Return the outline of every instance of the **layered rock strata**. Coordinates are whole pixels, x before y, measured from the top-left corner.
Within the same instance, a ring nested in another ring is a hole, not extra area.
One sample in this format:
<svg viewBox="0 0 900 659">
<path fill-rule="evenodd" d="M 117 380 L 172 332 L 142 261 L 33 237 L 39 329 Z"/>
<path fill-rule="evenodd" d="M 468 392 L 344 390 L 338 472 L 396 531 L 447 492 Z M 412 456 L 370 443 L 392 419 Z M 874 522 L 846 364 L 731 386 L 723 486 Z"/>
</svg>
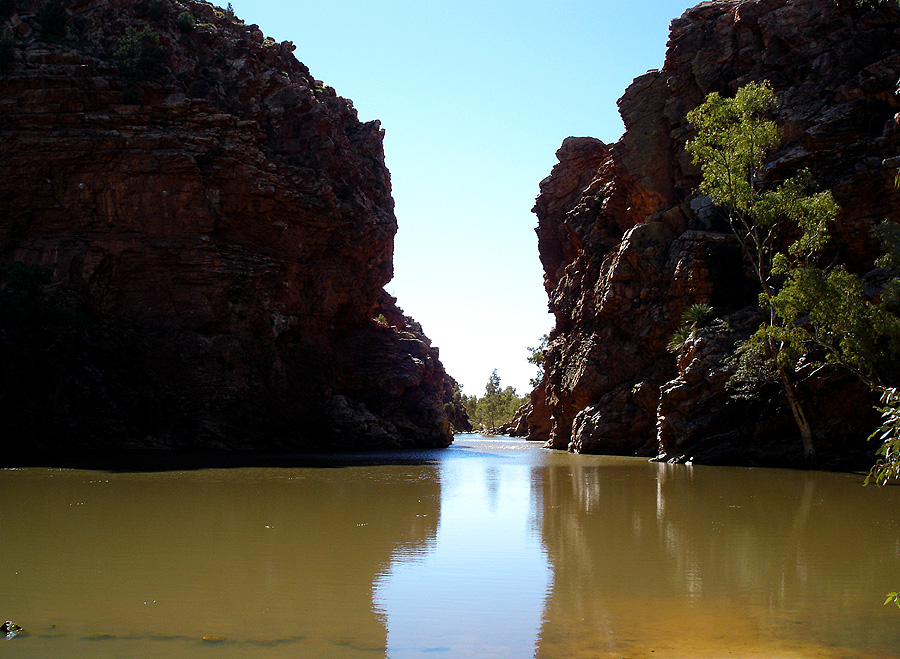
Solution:
<svg viewBox="0 0 900 659">
<path fill-rule="evenodd" d="M 4 41 L 0 95 L 0 263 L 37 263 L 52 274 L 46 305 L 75 309 L 86 322 L 80 329 L 58 328 L 58 340 L 28 347 L 33 360 L 6 358 L 7 380 L 0 403 L 4 442 L 40 448 L 214 448 L 247 449 L 362 448 L 393 446 L 446 446 L 452 440 L 443 401 L 445 375 L 435 347 L 401 321 L 392 325 L 373 318 L 396 307 L 381 289 L 392 277 L 393 237 L 397 229 L 379 122 L 360 122 L 352 103 L 313 78 L 289 42 L 275 43 L 260 31 L 208 3 L 190 0 L 73 0 L 65 4 L 64 26 L 48 36 L 45 2 L 15 0 L 2 25 Z M 149 27 L 163 60 L 147 64 L 129 57 L 122 45 Z"/>
<path fill-rule="evenodd" d="M 889 3 L 871 9 L 831 0 L 749 0 L 703 2 L 672 22 L 664 67 L 637 78 L 618 103 L 626 129 L 619 142 L 609 145 L 592 138 L 567 138 L 557 153 L 558 163 L 541 185 L 534 211 L 549 304 L 557 320 L 546 354 L 545 378 L 510 430 L 571 451 L 647 455 L 664 459 L 759 464 L 793 464 L 802 461 L 799 437 L 778 391 L 762 391 L 755 401 L 735 401 L 724 386 L 730 374 L 722 365 L 725 357 L 758 325 L 753 287 L 742 266 L 739 247 L 708 201 L 696 193 L 700 174 L 684 148 L 692 133 L 685 116 L 713 90 L 727 96 L 749 81 L 769 80 L 781 101 L 775 115 L 785 141 L 769 161 L 766 175 L 774 182 L 808 166 L 822 189 L 831 189 L 841 209 L 831 246 L 832 254 L 858 273 L 868 272 L 878 251 L 870 227 L 885 218 L 900 221 L 895 184 L 899 149 L 897 80 L 900 73 L 900 11 Z M 872 397 L 842 373 L 827 371 L 802 381 L 802 394 L 812 413 L 820 466 L 870 465 L 872 449 L 864 440 L 873 425 Z M 695 302 L 711 303 L 724 323 L 688 344 L 677 360 L 665 347 L 685 308 Z"/>
</svg>

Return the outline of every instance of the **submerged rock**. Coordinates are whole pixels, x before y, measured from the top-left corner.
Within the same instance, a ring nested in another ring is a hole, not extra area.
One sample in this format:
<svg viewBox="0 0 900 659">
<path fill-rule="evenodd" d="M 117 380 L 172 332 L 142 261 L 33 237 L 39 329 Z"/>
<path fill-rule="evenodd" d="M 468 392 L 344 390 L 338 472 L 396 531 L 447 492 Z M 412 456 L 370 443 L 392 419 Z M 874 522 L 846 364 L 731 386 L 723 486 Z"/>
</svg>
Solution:
<svg viewBox="0 0 900 659">
<path fill-rule="evenodd" d="M 12 621 L 7 620 L 3 625 L 0 625 L 0 633 L 5 634 L 7 641 L 25 633 L 22 627 Z"/>
</svg>

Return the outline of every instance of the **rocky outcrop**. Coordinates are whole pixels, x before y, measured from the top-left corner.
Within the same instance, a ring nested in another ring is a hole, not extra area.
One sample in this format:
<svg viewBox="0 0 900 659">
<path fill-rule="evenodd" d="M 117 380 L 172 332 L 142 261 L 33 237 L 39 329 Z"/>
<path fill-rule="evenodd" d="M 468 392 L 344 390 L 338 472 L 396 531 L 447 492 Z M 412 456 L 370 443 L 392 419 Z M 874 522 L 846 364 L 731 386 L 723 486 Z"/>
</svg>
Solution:
<svg viewBox="0 0 900 659">
<path fill-rule="evenodd" d="M 258 30 L 208 3 L 190 0 L 76 0 L 66 3 L 62 29 L 48 30 L 45 1 L 15 0 L 5 21 L 0 83 L 0 264 L 38 263 L 53 275 L 45 305 L 75 309 L 86 322 L 80 329 L 56 328 L 57 340 L 27 346 L 32 359 L 14 359 L 14 349 L 5 350 L 7 375 L 0 402 L 5 443 L 43 448 L 220 448 L 243 449 L 363 448 L 391 446 L 445 446 L 452 441 L 442 399 L 446 379 L 436 351 L 424 337 L 373 319 L 388 302 L 381 288 L 391 279 L 395 220 L 379 122 L 360 122 L 352 103 L 313 78 L 289 42 L 275 43 Z"/>
<path fill-rule="evenodd" d="M 870 269 L 877 249 L 869 229 L 882 218 L 900 220 L 898 193 L 892 184 L 900 148 L 895 91 L 900 68 L 900 11 L 888 3 L 873 9 L 830 0 L 748 0 L 703 2 L 672 22 L 665 65 L 636 79 L 618 103 L 627 130 L 615 145 L 589 138 L 567 138 L 557 153 L 558 163 L 543 183 L 534 209 L 546 290 L 557 321 L 546 352 L 544 379 L 515 423 L 515 432 L 573 451 L 647 455 L 664 459 L 761 464 L 793 464 L 801 459 L 798 436 L 777 390 L 750 401 L 734 400 L 725 387 L 729 374 L 720 366 L 737 341 L 754 329 L 755 294 L 744 273 L 739 248 L 709 202 L 695 192 L 700 174 L 683 147 L 692 134 L 685 115 L 714 90 L 728 96 L 748 81 L 769 80 L 781 100 L 775 115 L 785 137 L 766 174 L 775 181 L 807 166 L 822 187 L 831 190 L 842 209 L 832 243 L 833 254 L 859 273 Z M 804 401 L 818 411 L 819 466 L 842 466 L 870 463 L 872 450 L 864 441 L 873 424 L 870 396 L 842 374 L 825 371 L 803 382 Z M 685 308 L 695 302 L 711 303 L 724 323 L 686 347 L 678 361 L 665 347 Z"/>
</svg>

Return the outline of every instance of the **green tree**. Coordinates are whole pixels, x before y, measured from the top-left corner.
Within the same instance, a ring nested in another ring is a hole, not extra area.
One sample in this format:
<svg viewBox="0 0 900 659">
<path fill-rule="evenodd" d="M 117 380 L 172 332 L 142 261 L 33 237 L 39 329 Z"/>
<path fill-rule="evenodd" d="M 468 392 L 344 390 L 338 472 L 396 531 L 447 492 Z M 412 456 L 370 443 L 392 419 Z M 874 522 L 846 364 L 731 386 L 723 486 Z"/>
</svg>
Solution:
<svg viewBox="0 0 900 659">
<path fill-rule="evenodd" d="M 882 424 L 868 439 L 882 442 L 877 452 L 878 457 L 866 480 L 867 484 L 871 479 L 882 485 L 891 479 L 900 478 L 900 390 L 895 386 L 885 386 L 882 391 L 880 411 L 882 415 Z M 900 226 L 886 220 L 876 227 L 875 232 L 886 253 L 875 262 L 878 267 L 888 268 L 895 273 L 900 271 Z M 884 287 L 881 296 L 882 305 L 887 309 L 896 310 L 900 305 L 900 277 L 893 276 Z M 895 603 L 900 607 L 900 596 L 892 592 Z M 900 188 L 900 171 L 894 184 Z M 896 383 L 900 378 L 895 376 L 892 382 Z"/>
<path fill-rule="evenodd" d="M 765 364 L 781 384 L 800 434 L 806 456 L 810 458 L 816 453 L 811 428 L 796 391 L 795 366 L 803 351 L 792 331 L 797 328 L 793 321 L 779 314 L 778 281 L 798 268 L 811 267 L 828 238 L 828 227 L 837 215 L 838 208 L 829 192 L 811 193 L 811 176 L 805 170 L 773 189 L 764 186 L 763 167 L 768 153 L 781 142 L 780 130 L 767 115 L 776 105 L 776 97 L 770 85 L 765 82 L 748 84 L 739 89 L 733 98 L 727 99 L 714 92 L 697 108 L 688 114 L 688 119 L 698 134 L 686 147 L 702 170 L 701 191 L 723 210 L 761 289 L 760 303 L 769 317 L 738 353 L 744 367 L 751 363 Z M 776 251 L 790 233 L 799 230 L 802 235 L 784 252 Z M 739 367 L 738 373 L 750 372 Z"/>
<path fill-rule="evenodd" d="M 543 378 L 544 368 L 544 356 L 549 338 L 548 333 L 541 336 L 539 344 L 535 347 L 528 347 L 527 350 L 529 354 L 527 360 L 531 364 L 537 367 L 538 371 L 535 377 L 531 378 L 529 383 L 533 388 L 539 386 Z"/>
<path fill-rule="evenodd" d="M 503 408 L 502 391 L 500 387 L 500 379 L 496 368 L 494 369 L 485 387 L 485 394 L 478 408 L 483 409 L 483 413 L 489 427 L 492 428 L 499 426 Z"/>
<path fill-rule="evenodd" d="M 501 393 L 502 406 L 501 411 L 502 420 L 501 425 L 505 424 L 512 420 L 515 414 L 522 405 L 528 402 L 528 396 L 519 396 L 513 386 L 507 386 Z"/>
<path fill-rule="evenodd" d="M 497 370 L 494 369 L 485 387 L 484 395 L 480 398 L 475 395 L 462 397 L 468 416 L 474 427 L 479 427 L 483 429 L 491 429 L 499 427 L 509 422 L 520 407 L 528 400 L 527 396 L 518 396 L 514 387 L 510 386 L 503 388 Z"/>
<path fill-rule="evenodd" d="M 870 436 L 870 440 L 875 439 L 882 442 L 877 452 L 878 458 L 867 476 L 865 483 L 874 482 L 880 485 L 884 485 L 891 479 L 900 478 L 900 390 L 893 387 L 885 389 L 881 399 L 882 405 L 878 408 L 882 415 L 882 425 Z"/>
<path fill-rule="evenodd" d="M 463 395 L 463 403 L 469 418 L 474 425 L 480 425 L 478 418 L 478 403 L 479 401 L 477 395 L 473 394 L 470 396 Z"/>
<path fill-rule="evenodd" d="M 140 30 L 134 27 L 127 27 L 125 35 L 119 40 L 115 56 L 120 70 L 125 77 L 131 80 L 151 80 L 160 76 L 166 72 L 167 51 L 161 46 L 159 36 L 150 26 L 145 26 Z"/>
<path fill-rule="evenodd" d="M 739 392 L 767 379 L 780 380 L 801 434 L 807 457 L 814 455 L 813 435 L 795 390 L 796 367 L 802 357 L 811 367 L 835 366 L 849 370 L 874 391 L 882 395 L 883 424 L 871 435 L 881 440 L 880 457 L 869 476 L 878 482 L 900 475 L 900 397 L 895 386 L 900 380 L 900 320 L 896 312 L 900 295 L 900 281 L 894 274 L 878 295 L 867 294 L 864 280 L 837 264 L 823 269 L 817 263 L 818 255 L 829 239 L 829 229 L 839 210 L 829 192 L 813 193 L 811 176 L 805 170 L 771 190 L 763 185 L 762 169 L 766 153 L 780 141 L 776 125 L 763 115 L 775 105 L 775 96 L 767 83 L 752 83 L 740 89 L 730 101 L 713 94 L 687 117 L 698 128 L 698 137 L 687 146 L 704 173 L 701 190 L 723 209 L 759 282 L 761 307 L 769 313 L 767 319 L 736 354 L 736 371 L 732 380 Z M 886 220 L 874 230 L 886 252 L 875 264 L 897 273 L 900 268 L 900 227 Z M 789 235 L 798 238 L 783 249 Z"/>
<path fill-rule="evenodd" d="M 185 11 L 178 15 L 176 22 L 176 26 L 182 33 L 190 33 L 196 28 L 196 21 L 190 12 Z"/>
</svg>

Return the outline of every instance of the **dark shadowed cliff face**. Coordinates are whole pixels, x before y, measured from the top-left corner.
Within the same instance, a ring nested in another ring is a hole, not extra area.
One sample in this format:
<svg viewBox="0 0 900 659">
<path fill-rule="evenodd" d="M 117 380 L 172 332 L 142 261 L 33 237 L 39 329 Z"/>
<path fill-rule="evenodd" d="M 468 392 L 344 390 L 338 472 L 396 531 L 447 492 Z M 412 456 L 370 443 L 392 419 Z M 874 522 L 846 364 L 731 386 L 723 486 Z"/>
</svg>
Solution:
<svg viewBox="0 0 900 659">
<path fill-rule="evenodd" d="M 67 19 L 61 33 L 50 38 L 41 23 L 44 1 L 14 0 L 12 14 L 1 23 L 5 38 L 0 89 L 0 266 L 18 261 L 39 264 L 53 273 L 43 306 L 76 308 L 83 324 L 52 328 L 50 340 L 36 330 L 6 351 L 0 405 L 5 440 L 40 447 L 174 447 L 303 448 L 447 445 L 452 440 L 443 406 L 444 374 L 436 349 L 406 327 L 374 322 L 378 307 L 394 308 L 381 289 L 391 279 L 395 218 L 378 122 L 361 123 L 351 103 L 314 79 L 287 42 L 278 44 L 207 3 L 188 1 L 73 0 L 65 3 Z M 129 27 L 154 31 L 164 54 L 160 71 L 145 66 L 137 76 L 117 54 Z M 179 16 L 187 11 L 196 19 L 194 29 L 179 29 Z M 46 323 L 32 313 L 26 322 Z"/>
<path fill-rule="evenodd" d="M 757 0 L 704 2 L 673 21 L 665 65 L 636 79 L 618 103 L 627 131 L 613 146 L 588 138 L 567 138 L 557 154 L 559 162 L 542 185 L 536 204 L 540 256 L 556 326 L 546 353 L 545 378 L 516 423 L 516 432 L 573 451 L 636 454 L 674 459 L 786 465 L 800 460 L 800 441 L 778 391 L 764 392 L 755 403 L 732 401 L 724 387 L 729 375 L 720 362 L 757 324 L 754 292 L 744 276 L 735 239 L 718 223 L 708 203 L 694 193 L 700 176 L 683 147 L 692 134 L 684 116 L 714 90 L 728 96 L 748 81 L 770 80 L 781 101 L 776 116 L 786 139 L 771 159 L 767 174 L 775 181 L 808 166 L 823 189 L 831 189 L 842 208 L 831 250 L 858 273 L 870 270 L 877 251 L 869 230 L 882 218 L 900 219 L 898 192 L 892 187 L 900 152 L 895 88 L 900 74 L 900 12 L 893 5 L 865 10 L 831 0 Z M 872 460 L 865 438 L 874 423 L 870 400 L 850 378 L 828 371 L 803 382 L 803 395 L 814 419 L 821 465 L 858 464 Z M 684 309 L 694 302 L 708 302 L 729 321 L 730 330 L 703 335 L 677 358 L 664 348 Z"/>
</svg>

